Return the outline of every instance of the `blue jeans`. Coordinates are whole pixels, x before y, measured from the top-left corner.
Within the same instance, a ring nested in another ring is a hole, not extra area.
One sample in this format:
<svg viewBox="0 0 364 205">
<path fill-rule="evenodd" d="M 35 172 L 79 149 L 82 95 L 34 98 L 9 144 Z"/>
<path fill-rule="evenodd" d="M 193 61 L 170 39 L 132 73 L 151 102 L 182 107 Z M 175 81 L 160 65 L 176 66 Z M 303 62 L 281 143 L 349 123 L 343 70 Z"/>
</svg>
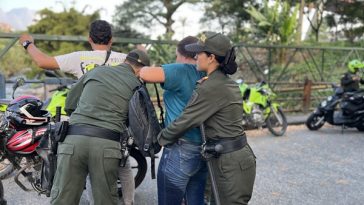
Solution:
<svg viewBox="0 0 364 205">
<path fill-rule="evenodd" d="M 157 180 L 158 188 L 158 205 L 181 205 L 183 198 L 185 198 L 186 205 L 204 205 L 204 192 L 207 174 L 207 169 L 206 162 L 203 161 L 200 152 L 202 147 L 185 142 L 178 141 L 180 142 L 175 143 L 164 148 L 158 170 Z"/>
</svg>

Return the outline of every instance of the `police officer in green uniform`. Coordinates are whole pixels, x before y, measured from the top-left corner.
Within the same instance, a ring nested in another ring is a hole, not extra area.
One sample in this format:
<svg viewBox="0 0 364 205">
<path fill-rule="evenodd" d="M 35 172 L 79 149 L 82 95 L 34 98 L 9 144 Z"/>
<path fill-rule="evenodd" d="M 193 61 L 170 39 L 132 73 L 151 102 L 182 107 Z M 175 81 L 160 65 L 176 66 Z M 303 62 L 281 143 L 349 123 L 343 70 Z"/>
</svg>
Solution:
<svg viewBox="0 0 364 205">
<path fill-rule="evenodd" d="M 117 184 L 118 170 L 121 157 L 121 150 L 120 139 L 126 128 L 125 123 L 127 118 L 129 101 L 133 94 L 133 90 L 141 84 L 137 77 L 142 66 L 149 66 L 149 58 L 143 51 L 137 50 L 133 50 L 128 54 L 124 63 L 116 67 L 100 66 L 85 74 L 71 90 L 67 98 L 66 107 L 66 112 L 72 112 L 68 129 L 68 134 L 63 142 L 58 145 L 58 156 L 57 169 L 51 195 L 51 204 L 56 205 L 78 205 L 84 187 L 87 174 L 90 175 L 92 189 L 95 205 L 115 205 L 118 203 Z M 76 109 L 73 112 L 73 108 L 77 105 Z"/>
<path fill-rule="evenodd" d="M 256 165 L 254 153 L 247 142 L 246 136 L 243 129 L 242 120 L 243 115 L 241 94 L 238 86 L 228 75 L 236 72 L 237 68 L 235 58 L 231 58 L 230 54 L 234 54 L 230 39 L 219 33 L 209 32 L 205 32 L 200 38 L 199 42 L 192 44 L 186 46 L 186 50 L 197 53 L 197 65 L 199 70 L 207 72 L 208 76 L 201 80 L 183 114 L 161 132 L 158 139 L 160 144 L 164 146 L 177 141 L 183 134 L 187 130 L 204 124 L 207 141 L 206 146 L 220 148 L 210 152 L 216 157 L 212 157 L 212 167 L 218 189 L 221 204 L 227 205 L 244 204 L 248 204 L 252 195 L 256 172 Z"/>
</svg>

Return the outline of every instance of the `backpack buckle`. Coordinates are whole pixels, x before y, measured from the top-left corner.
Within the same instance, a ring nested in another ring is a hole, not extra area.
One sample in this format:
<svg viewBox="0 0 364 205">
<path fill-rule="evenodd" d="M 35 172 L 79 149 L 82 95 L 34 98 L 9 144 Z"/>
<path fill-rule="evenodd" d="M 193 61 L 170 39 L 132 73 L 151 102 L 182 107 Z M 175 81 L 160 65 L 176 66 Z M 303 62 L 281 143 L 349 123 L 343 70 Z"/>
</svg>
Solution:
<svg viewBox="0 0 364 205">
<path fill-rule="evenodd" d="M 144 151 L 147 152 L 148 151 L 150 146 L 148 145 L 150 144 L 145 144 L 144 147 Z"/>
</svg>

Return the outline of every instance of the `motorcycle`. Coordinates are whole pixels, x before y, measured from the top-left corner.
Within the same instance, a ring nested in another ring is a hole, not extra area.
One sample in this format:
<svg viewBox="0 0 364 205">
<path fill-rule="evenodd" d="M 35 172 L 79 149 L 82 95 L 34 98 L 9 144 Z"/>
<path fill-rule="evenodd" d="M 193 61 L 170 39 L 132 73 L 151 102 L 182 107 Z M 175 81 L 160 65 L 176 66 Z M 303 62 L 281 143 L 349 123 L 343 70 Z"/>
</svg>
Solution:
<svg viewBox="0 0 364 205">
<path fill-rule="evenodd" d="M 45 73 L 47 77 L 53 77 L 58 79 L 60 85 L 56 88 L 49 91 L 50 92 L 54 92 L 50 98 L 46 99 L 46 100 L 43 105 L 43 109 L 48 110 L 52 117 L 55 117 L 56 113 L 56 107 L 60 106 L 60 107 L 64 108 L 65 102 L 69 88 L 69 84 L 73 83 L 73 80 L 72 80 L 68 82 L 64 82 L 57 76 L 52 72 L 47 71 L 46 73 Z M 4 179 L 8 177 L 14 170 L 15 168 L 11 162 L 10 163 L 8 159 L 4 159 L 0 164 L 0 179 Z M 2 116 L 6 111 L 8 105 L 11 101 L 11 99 L 0 99 L 0 112 Z M 14 96 L 16 89 L 24 85 L 25 81 L 23 78 L 18 78 L 15 83 L 13 87 L 13 92 L 12 97 L 14 100 Z M 62 116 L 66 116 L 66 114 L 63 109 L 61 113 Z"/>
<path fill-rule="evenodd" d="M 364 131 L 364 91 L 346 92 L 340 87 L 335 85 L 332 85 L 334 91 L 334 95 L 328 97 L 318 105 L 316 109 L 307 119 L 306 124 L 309 130 L 317 130 L 321 128 L 326 122 L 330 124 L 345 127 L 351 127 L 356 128 L 360 131 Z M 337 107 L 339 109 L 336 111 Z"/>
<path fill-rule="evenodd" d="M 286 117 L 283 112 L 279 104 L 273 102 L 276 95 L 269 87 L 264 81 L 251 86 L 248 85 L 241 80 L 237 81 L 243 97 L 243 109 L 244 113 L 243 118 L 243 124 L 245 128 L 257 128 L 262 129 L 263 126 L 266 126 L 271 133 L 276 136 L 281 136 L 285 134 L 288 125 Z"/>
<path fill-rule="evenodd" d="M 50 169 L 55 160 L 51 160 L 51 158 L 46 156 L 50 154 L 57 155 L 51 152 L 54 142 L 51 140 L 54 132 L 54 122 L 60 121 L 61 112 L 60 108 L 52 118 L 48 111 L 39 109 L 42 113 L 42 117 L 34 117 L 22 114 L 20 118 L 19 110 L 24 111 L 24 105 L 18 105 L 18 103 L 28 103 L 34 101 L 35 97 L 31 96 L 22 96 L 13 100 L 7 107 L 0 124 L 0 162 L 4 160 L 8 160 L 13 168 L 10 172 L 11 173 L 14 167 L 17 171 L 14 178 L 17 185 L 25 191 L 29 191 L 33 189 L 28 188 L 19 180 L 19 176 L 23 175 L 32 188 L 40 194 L 44 194 L 49 197 L 51 188 L 50 186 L 52 179 L 48 177 L 51 173 Z M 134 174 L 135 186 L 138 187 L 144 179 L 147 171 L 147 163 L 145 158 L 135 146 L 129 146 L 131 160 L 131 164 Z M 24 84 L 24 79 L 18 79 L 13 88 L 13 96 L 17 88 Z M 119 193 L 121 193 L 121 186 L 118 182 Z M 43 104 L 36 99 L 36 105 Z M 12 107 L 16 107 L 16 112 Z"/>
</svg>

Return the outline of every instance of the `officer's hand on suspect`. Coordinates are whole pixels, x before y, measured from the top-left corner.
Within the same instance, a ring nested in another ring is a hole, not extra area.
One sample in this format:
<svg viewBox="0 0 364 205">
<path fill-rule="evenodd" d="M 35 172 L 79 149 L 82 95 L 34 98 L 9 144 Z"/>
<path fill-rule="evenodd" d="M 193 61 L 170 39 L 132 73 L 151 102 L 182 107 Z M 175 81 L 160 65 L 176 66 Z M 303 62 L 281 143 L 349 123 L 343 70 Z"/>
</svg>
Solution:
<svg viewBox="0 0 364 205">
<path fill-rule="evenodd" d="M 175 140 L 166 139 L 163 135 L 163 133 L 165 129 L 164 129 L 158 134 L 157 138 L 158 142 L 161 146 L 165 146 L 169 144 L 171 144 L 175 142 Z"/>
</svg>

